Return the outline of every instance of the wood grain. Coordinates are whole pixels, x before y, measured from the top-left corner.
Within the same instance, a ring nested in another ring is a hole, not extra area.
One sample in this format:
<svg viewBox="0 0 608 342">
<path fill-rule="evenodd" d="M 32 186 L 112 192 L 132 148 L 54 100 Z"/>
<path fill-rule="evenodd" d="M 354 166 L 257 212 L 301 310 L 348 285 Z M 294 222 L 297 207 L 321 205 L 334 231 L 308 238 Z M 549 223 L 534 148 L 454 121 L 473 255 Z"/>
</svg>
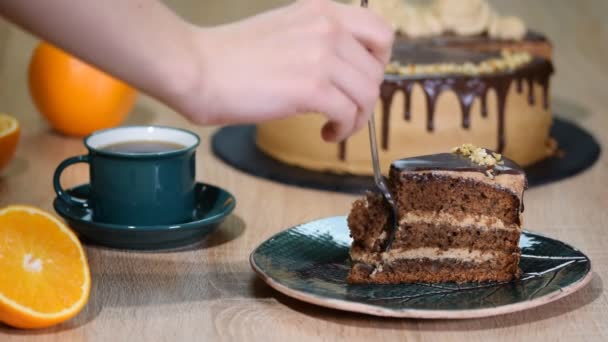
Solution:
<svg viewBox="0 0 608 342">
<path fill-rule="evenodd" d="M 192 129 L 202 135 L 203 143 L 198 151 L 197 178 L 224 187 L 236 195 L 238 203 L 235 213 L 219 230 L 202 243 L 183 250 L 159 253 L 128 252 L 95 247 L 87 247 L 94 284 L 90 301 L 83 312 L 71 321 L 53 328 L 32 332 L 16 330 L 0 325 L 0 341 L 122 341 L 241 340 L 295 341 L 306 340 L 495 341 L 577 341 L 608 340 L 608 300 L 602 279 L 608 279 L 608 157 L 604 154 L 593 168 L 574 178 L 528 191 L 526 197 L 525 228 L 560 239 L 580 248 L 592 258 L 595 273 L 590 285 L 573 295 L 542 307 L 515 314 L 491 318 L 460 321 L 385 319 L 325 309 L 302 303 L 273 291 L 255 276 L 248 263 L 248 255 L 259 243 L 285 227 L 324 216 L 346 214 L 355 196 L 294 188 L 251 177 L 222 164 L 210 154 L 208 139 L 215 128 L 194 127 L 162 105 L 142 96 L 128 123 L 156 123 Z M 554 42 L 557 73 L 552 82 L 553 107 L 557 115 L 573 120 L 594 134 L 603 146 L 608 146 L 608 97 L 606 91 L 608 80 L 608 23 L 605 19 L 608 9 L 608 2 L 603 0 L 496 1 L 492 3 L 503 12 L 522 16 L 531 27 L 547 33 Z M 37 39 L 4 22 L 0 22 L 0 111 L 16 115 L 24 127 L 16 159 L 0 178 L 0 207 L 12 203 L 27 203 L 51 210 L 53 195 L 51 176 L 56 165 L 64 158 L 84 152 L 81 141 L 53 134 L 38 115 L 29 98 L 26 82 L 27 62 Z M 166 2 L 179 13 L 194 22 L 205 25 L 230 21 L 288 1 L 277 0 L 240 1 L 234 0 L 176 0 Z M 64 174 L 65 186 L 86 182 L 88 176 L 86 167 L 74 167 Z"/>
</svg>

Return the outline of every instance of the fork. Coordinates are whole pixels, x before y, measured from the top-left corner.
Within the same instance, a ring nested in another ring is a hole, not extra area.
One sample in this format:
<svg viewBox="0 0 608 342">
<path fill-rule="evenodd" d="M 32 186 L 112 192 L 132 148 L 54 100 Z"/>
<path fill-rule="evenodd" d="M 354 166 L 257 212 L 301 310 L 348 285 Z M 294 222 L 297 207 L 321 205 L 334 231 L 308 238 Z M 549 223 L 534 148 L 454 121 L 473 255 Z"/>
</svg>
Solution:
<svg viewBox="0 0 608 342">
<path fill-rule="evenodd" d="M 390 206 L 389 216 L 386 223 L 388 230 L 388 236 L 384 246 L 384 251 L 389 251 L 394 240 L 398 227 L 397 217 L 398 219 L 398 213 L 395 200 L 382 174 L 379 162 L 377 143 L 374 114 L 373 112 L 368 122 L 370 145 L 374 175 L 374 180 L 376 185 L 382 194 L 385 200 Z M 361 7 L 367 8 L 368 4 L 368 0 L 361 0 Z"/>
</svg>

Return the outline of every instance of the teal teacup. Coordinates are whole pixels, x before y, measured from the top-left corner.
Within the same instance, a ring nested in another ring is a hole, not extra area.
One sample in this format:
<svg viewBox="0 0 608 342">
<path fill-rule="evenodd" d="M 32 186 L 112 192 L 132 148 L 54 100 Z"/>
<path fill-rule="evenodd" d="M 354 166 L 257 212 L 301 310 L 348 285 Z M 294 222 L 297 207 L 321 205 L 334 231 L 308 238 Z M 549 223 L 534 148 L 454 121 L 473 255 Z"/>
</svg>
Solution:
<svg viewBox="0 0 608 342">
<path fill-rule="evenodd" d="M 195 184 L 195 151 L 201 140 L 195 133 L 176 128 L 153 126 L 127 126 L 95 132 L 84 139 L 84 143 L 88 150 L 88 154 L 69 158 L 63 161 L 55 171 L 53 182 L 57 195 L 70 205 L 91 208 L 94 221 L 124 225 L 155 225 L 183 223 L 192 220 L 196 207 Z M 89 163 L 91 198 L 75 198 L 66 193 L 60 185 L 60 176 L 64 169 L 75 163 Z"/>
</svg>

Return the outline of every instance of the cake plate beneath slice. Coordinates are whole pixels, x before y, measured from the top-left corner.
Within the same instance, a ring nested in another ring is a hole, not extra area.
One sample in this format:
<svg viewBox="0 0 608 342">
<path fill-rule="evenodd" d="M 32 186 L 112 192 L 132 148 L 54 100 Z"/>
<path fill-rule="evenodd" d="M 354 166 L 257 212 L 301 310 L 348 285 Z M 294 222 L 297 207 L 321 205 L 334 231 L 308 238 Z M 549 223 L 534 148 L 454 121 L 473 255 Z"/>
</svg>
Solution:
<svg viewBox="0 0 608 342">
<path fill-rule="evenodd" d="M 520 265 L 523 274 L 520 280 L 505 282 L 466 283 L 462 284 L 450 283 L 427 284 L 423 283 L 392 285 L 350 285 L 345 281 L 350 267 L 348 254 L 351 241 L 345 216 L 322 219 L 293 227 L 270 238 L 254 250 L 249 259 L 255 272 L 269 285 L 279 292 L 302 301 L 330 308 L 378 316 L 412 318 L 441 319 L 461 319 L 493 316 L 520 311 L 540 306 L 567 296 L 584 287 L 592 278 L 590 259 L 578 250 L 560 241 L 529 232 L 522 233 L 520 243 L 522 254 Z"/>
<path fill-rule="evenodd" d="M 212 139 L 212 148 L 215 155 L 228 164 L 249 174 L 290 185 L 321 190 L 342 192 L 359 194 L 376 187 L 372 176 L 347 175 L 314 171 L 286 164 L 274 159 L 258 149 L 255 143 L 255 126 L 250 125 L 227 126 L 216 132 Z M 562 155 L 549 158 L 530 166 L 525 169 L 530 187 L 558 181 L 576 174 L 592 166 L 598 158 L 600 153 L 600 146 L 590 134 L 573 123 L 556 117 L 550 134 L 557 142 Z"/>
</svg>

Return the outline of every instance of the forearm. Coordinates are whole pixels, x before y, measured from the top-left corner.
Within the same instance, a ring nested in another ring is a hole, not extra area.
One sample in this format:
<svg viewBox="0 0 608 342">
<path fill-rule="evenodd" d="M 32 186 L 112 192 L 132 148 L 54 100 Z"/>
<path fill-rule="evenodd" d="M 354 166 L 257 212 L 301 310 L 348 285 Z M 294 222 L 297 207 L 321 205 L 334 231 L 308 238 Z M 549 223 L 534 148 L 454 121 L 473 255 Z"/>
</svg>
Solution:
<svg viewBox="0 0 608 342">
<path fill-rule="evenodd" d="M 197 86 L 198 68 L 198 57 L 192 55 L 197 52 L 192 47 L 192 28 L 162 4 L 153 0 L 60 0 L 46 1 L 24 0 L 2 0 L 0 4 L 0 11 L 6 18 L 38 36 L 120 78 L 145 92 L 166 102 L 170 102 Z"/>
<path fill-rule="evenodd" d="M 364 126 L 376 103 L 379 86 L 384 76 L 384 68 L 390 58 L 394 30 L 379 17 L 367 10 L 354 6 L 347 6 L 331 0 L 299 0 L 287 6 L 275 9 L 233 24 L 201 29 L 186 23 L 156 0 L 0 0 L 0 10 L 6 17 L 44 39 L 103 69 L 162 101 L 194 122 L 201 124 L 219 124 L 253 122 L 281 118 L 307 112 L 323 113 L 329 119 L 323 130 L 325 140 L 341 140 Z"/>
</svg>

